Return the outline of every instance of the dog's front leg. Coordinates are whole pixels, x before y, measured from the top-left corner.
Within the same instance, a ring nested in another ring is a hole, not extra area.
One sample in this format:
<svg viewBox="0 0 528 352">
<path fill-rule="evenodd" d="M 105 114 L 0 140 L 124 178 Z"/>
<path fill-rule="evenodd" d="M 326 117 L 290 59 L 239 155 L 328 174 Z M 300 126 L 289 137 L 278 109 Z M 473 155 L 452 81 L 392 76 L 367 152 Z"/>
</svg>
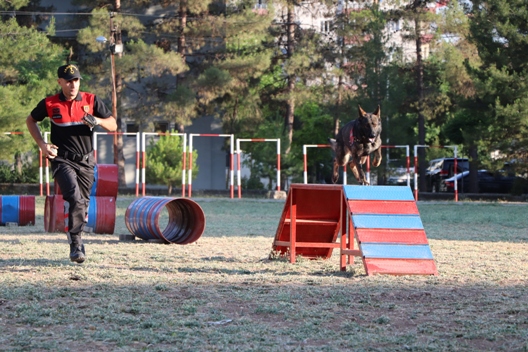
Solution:
<svg viewBox="0 0 528 352">
<path fill-rule="evenodd" d="M 378 167 L 381 163 L 382 159 L 382 154 L 381 149 L 382 148 L 378 147 L 379 148 L 374 151 L 374 157 L 372 162 L 372 166 L 374 167 Z"/>
</svg>

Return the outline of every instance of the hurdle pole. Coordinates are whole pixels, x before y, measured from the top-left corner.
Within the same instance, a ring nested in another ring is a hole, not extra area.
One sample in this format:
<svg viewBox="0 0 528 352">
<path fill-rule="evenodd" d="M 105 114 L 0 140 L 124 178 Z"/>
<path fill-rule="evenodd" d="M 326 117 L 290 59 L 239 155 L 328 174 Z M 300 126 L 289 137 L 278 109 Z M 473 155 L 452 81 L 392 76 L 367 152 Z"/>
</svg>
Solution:
<svg viewBox="0 0 528 352">
<path fill-rule="evenodd" d="M 146 135 L 159 136 L 178 136 L 183 137 L 182 140 L 183 153 L 182 158 L 182 197 L 185 197 L 185 190 L 186 158 L 186 139 L 187 133 L 177 133 L 149 132 L 143 132 L 142 135 L 141 151 L 142 157 L 142 195 L 145 196 L 146 194 L 146 139 Z M 137 184 L 139 184 L 139 152 L 137 155 L 138 168 L 137 172 L 138 176 Z"/>
<path fill-rule="evenodd" d="M 230 198 L 234 198 L 234 160 L 233 156 L 234 152 L 234 143 L 235 143 L 233 134 L 194 134 L 190 133 L 189 136 L 189 158 L 188 181 L 188 196 L 191 197 L 192 193 L 192 161 L 193 161 L 192 157 L 193 137 L 230 137 L 230 170 L 229 174 L 230 180 Z"/>
<path fill-rule="evenodd" d="M 115 140 L 117 135 L 130 136 L 136 136 L 136 170 L 135 175 L 136 181 L 135 179 L 136 189 L 136 197 L 140 196 L 139 195 L 139 170 L 140 166 L 138 153 L 140 148 L 139 141 L 139 132 L 94 132 L 93 138 L 94 158 L 96 165 L 98 161 L 98 141 L 97 137 L 100 135 L 113 135 Z"/>
<path fill-rule="evenodd" d="M 277 168 L 276 172 L 277 182 L 276 190 L 280 192 L 280 155 L 281 151 L 280 146 L 280 139 L 265 139 L 261 138 L 243 139 L 237 138 L 236 141 L 237 166 L 237 184 L 238 198 L 241 198 L 241 165 L 240 161 L 241 157 L 241 153 L 240 142 L 276 142 L 277 150 Z"/>
<path fill-rule="evenodd" d="M 145 146 L 146 140 L 146 134 L 147 133 L 143 132 L 141 137 L 142 141 L 141 145 L 142 163 L 141 169 L 142 181 L 142 196 L 146 196 L 146 178 L 145 174 L 146 164 L 146 150 Z"/>
<path fill-rule="evenodd" d="M 137 133 L 136 136 L 136 182 L 135 193 L 137 198 L 139 196 L 139 192 L 140 172 L 140 154 L 141 144 L 140 133 Z"/>
<path fill-rule="evenodd" d="M 280 183 L 281 179 L 281 149 L 280 138 L 278 138 L 277 141 L 277 171 L 276 169 L 277 177 L 277 191 L 280 191 L 281 189 Z"/>
<path fill-rule="evenodd" d="M 49 172 L 49 161 L 47 157 L 45 160 L 45 166 L 46 184 L 46 195 L 50 196 L 50 191 Z M 44 132 L 44 139 L 45 143 L 48 143 L 48 136 L 49 136 L 51 132 Z"/>
<path fill-rule="evenodd" d="M 43 154 L 39 147 L 39 178 L 40 192 L 40 196 L 43 196 L 43 164 L 42 162 Z"/>
<path fill-rule="evenodd" d="M 307 173 L 308 165 L 307 152 L 307 148 L 329 148 L 331 147 L 327 144 L 307 144 L 303 145 L 303 168 L 304 184 L 308 184 L 308 178 Z"/>
<path fill-rule="evenodd" d="M 367 155 L 366 168 L 366 179 L 369 185 L 370 185 L 370 155 L 371 154 Z M 358 167 L 360 167 L 359 165 Z"/>
<path fill-rule="evenodd" d="M 389 155 L 389 149 L 398 148 L 405 148 L 406 152 L 406 172 L 407 186 L 411 187 L 410 186 L 410 150 L 409 145 L 382 145 L 381 148 L 386 148 L 387 150 L 386 156 L 387 162 L 387 167 L 388 169 Z"/>
<path fill-rule="evenodd" d="M 93 137 L 93 142 L 94 156 L 94 160 L 97 165 L 97 137 L 99 133 L 100 132 L 94 132 Z"/>
</svg>

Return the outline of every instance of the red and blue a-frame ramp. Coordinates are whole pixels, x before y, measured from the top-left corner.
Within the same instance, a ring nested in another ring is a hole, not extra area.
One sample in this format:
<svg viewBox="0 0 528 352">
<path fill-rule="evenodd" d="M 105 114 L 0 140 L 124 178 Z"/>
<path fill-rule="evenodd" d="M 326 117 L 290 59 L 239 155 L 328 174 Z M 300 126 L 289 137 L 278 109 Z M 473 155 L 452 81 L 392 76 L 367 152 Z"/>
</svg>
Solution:
<svg viewBox="0 0 528 352">
<path fill-rule="evenodd" d="M 295 261 L 296 254 L 311 258 L 317 257 L 330 258 L 333 248 L 340 248 L 340 269 L 346 271 L 346 264 L 352 262 L 353 256 L 361 256 L 367 275 L 380 274 L 403 275 L 436 275 L 437 271 L 435 263 L 412 191 L 408 186 L 369 186 L 307 185 L 293 184 L 290 189 L 272 248 L 282 254 L 289 253 L 291 262 Z M 353 249 L 356 241 L 359 249 Z"/>
</svg>

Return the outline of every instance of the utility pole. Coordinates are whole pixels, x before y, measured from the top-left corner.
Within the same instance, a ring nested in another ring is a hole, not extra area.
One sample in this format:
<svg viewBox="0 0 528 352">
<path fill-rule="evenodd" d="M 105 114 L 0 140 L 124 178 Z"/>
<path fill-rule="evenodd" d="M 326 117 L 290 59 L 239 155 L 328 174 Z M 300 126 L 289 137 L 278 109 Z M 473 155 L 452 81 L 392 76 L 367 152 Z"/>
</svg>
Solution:
<svg viewBox="0 0 528 352">
<path fill-rule="evenodd" d="M 115 15 L 114 12 L 110 12 L 110 35 L 111 65 L 112 87 L 112 114 L 116 121 L 118 120 L 117 103 L 117 88 L 116 77 L 115 58 L 115 54 L 120 55 L 123 51 L 123 47 L 121 37 L 121 33 L 115 25 L 114 26 L 113 19 Z M 118 165 L 118 135 L 114 133 L 113 144 L 114 164 Z M 119 123 L 118 128 L 119 130 Z"/>
</svg>

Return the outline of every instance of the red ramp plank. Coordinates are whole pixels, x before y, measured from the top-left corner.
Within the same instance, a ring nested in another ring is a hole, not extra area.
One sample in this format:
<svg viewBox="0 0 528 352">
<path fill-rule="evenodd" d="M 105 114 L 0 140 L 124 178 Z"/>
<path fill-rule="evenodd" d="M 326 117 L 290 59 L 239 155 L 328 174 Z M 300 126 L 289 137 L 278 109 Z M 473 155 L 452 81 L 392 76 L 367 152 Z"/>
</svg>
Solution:
<svg viewBox="0 0 528 352">
<path fill-rule="evenodd" d="M 375 258 L 373 259 L 364 259 L 364 264 L 367 275 L 381 274 L 398 275 L 437 275 L 436 263 L 432 260 L 404 259 L 406 260 L 398 259 L 383 259 Z"/>
<path fill-rule="evenodd" d="M 387 243 L 418 244 L 427 244 L 428 242 L 425 231 L 421 229 L 362 229 L 357 228 L 356 230 L 357 238 L 361 238 L 361 242 L 368 242 L 372 243 L 376 242 Z"/>
<path fill-rule="evenodd" d="M 348 200 L 348 206 L 350 210 L 353 214 L 419 214 L 419 212 L 415 202 L 413 201 L 387 201 L 365 200 Z"/>
<path fill-rule="evenodd" d="M 333 248 L 340 248 L 337 239 L 340 228 L 342 213 L 345 206 L 343 202 L 342 185 L 291 184 L 274 240 L 273 249 L 283 255 L 290 254 L 290 262 L 295 262 L 295 256 L 299 255 L 310 258 L 330 258 Z"/>
</svg>

